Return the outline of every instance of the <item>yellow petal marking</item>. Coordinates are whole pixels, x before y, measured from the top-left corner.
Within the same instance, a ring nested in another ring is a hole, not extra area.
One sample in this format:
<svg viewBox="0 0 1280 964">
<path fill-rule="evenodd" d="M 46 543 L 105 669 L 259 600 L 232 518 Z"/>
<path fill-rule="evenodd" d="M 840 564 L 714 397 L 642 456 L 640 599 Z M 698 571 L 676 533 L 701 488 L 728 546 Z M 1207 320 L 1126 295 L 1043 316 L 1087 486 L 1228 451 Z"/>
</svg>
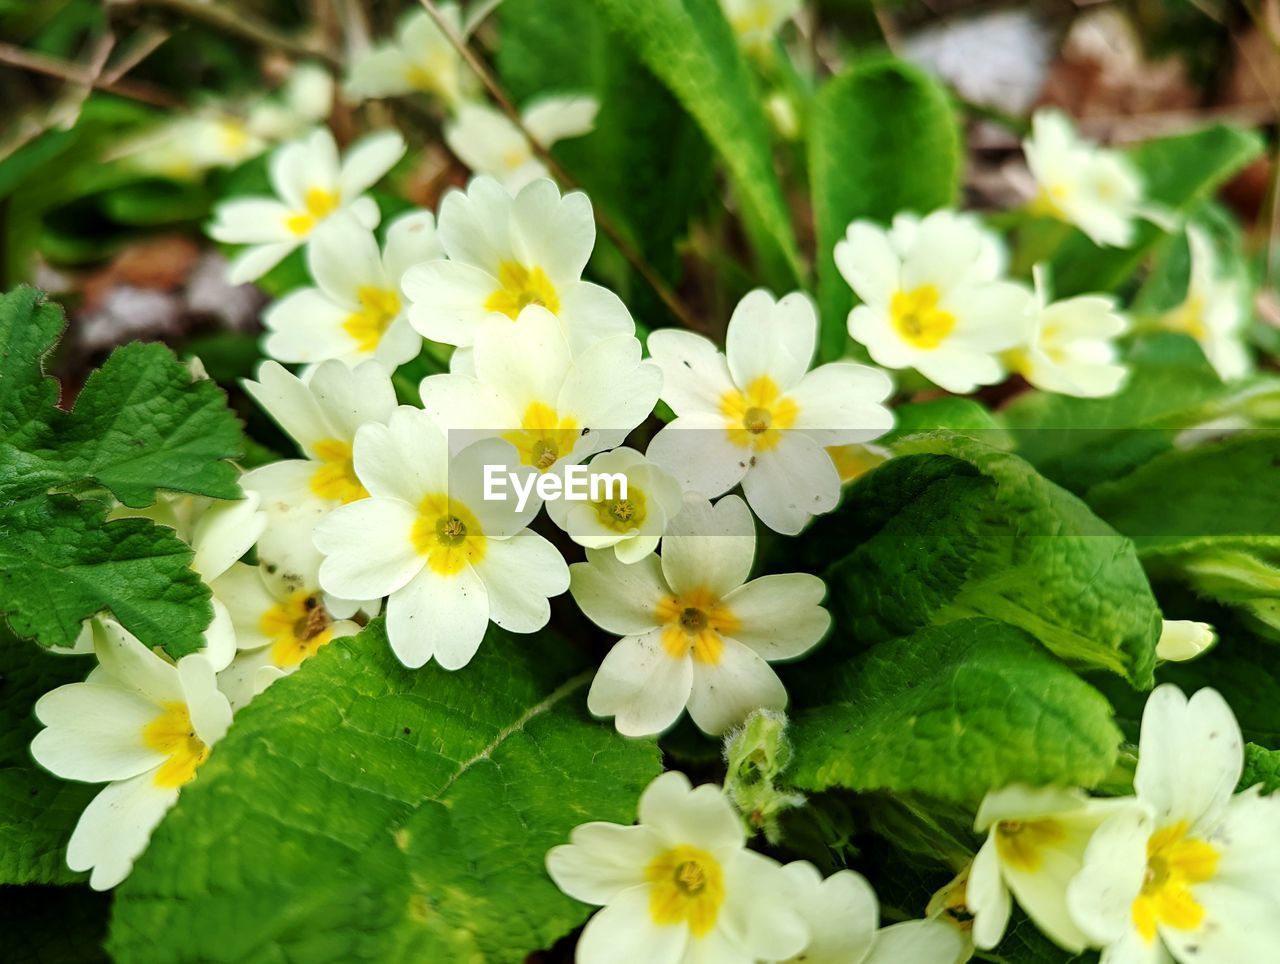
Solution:
<svg viewBox="0 0 1280 964">
<path fill-rule="evenodd" d="M 499 267 L 498 276 L 499 286 L 489 295 L 484 304 L 485 310 L 503 313 L 513 320 L 517 319 L 522 309 L 529 305 L 541 305 L 555 315 L 561 309 L 557 290 L 540 267 L 529 268 L 517 262 L 504 260 Z"/>
<path fill-rule="evenodd" d="M 143 728 L 142 738 L 146 746 L 169 757 L 155 772 L 154 781 L 157 786 L 171 789 L 181 787 L 193 779 L 197 769 L 209 756 L 209 748 L 196 734 L 187 706 L 181 702 L 165 702 L 161 707 L 162 712 Z"/>
<path fill-rule="evenodd" d="M 313 455 L 319 463 L 310 481 L 311 491 L 319 497 L 339 501 L 344 504 L 368 497 L 368 493 L 356 476 L 353 464 L 351 444 L 337 439 L 323 439 L 313 445 Z"/>
<path fill-rule="evenodd" d="M 781 440 L 783 432 L 794 424 L 799 413 L 799 407 L 793 399 L 783 394 L 776 382 L 768 375 L 760 375 L 749 384 L 745 392 L 734 389 L 723 394 L 720 400 L 720 411 L 726 422 L 726 430 L 731 443 L 758 451 L 767 451 L 777 446 Z"/>
<path fill-rule="evenodd" d="M 618 533 L 627 533 L 639 529 L 647 515 L 647 500 L 645 494 L 635 486 L 629 484 L 626 499 L 620 498 L 603 500 L 592 503 L 601 525 Z"/>
<path fill-rule="evenodd" d="M 726 605 L 707 588 L 700 587 L 688 592 L 669 596 L 659 602 L 655 613 L 658 623 L 664 627 L 661 638 L 664 649 L 675 659 L 690 655 L 698 662 L 714 665 L 719 663 L 724 647 L 723 636 L 732 635 L 741 625 L 740 621 Z"/>
<path fill-rule="evenodd" d="M 309 234 L 318 221 L 326 217 L 340 205 L 340 193 L 315 187 L 307 190 L 304 200 L 304 210 L 291 213 L 286 219 L 286 227 L 293 234 L 300 237 Z"/>
<path fill-rule="evenodd" d="M 502 436 L 516 448 L 523 464 L 533 466 L 540 471 L 547 471 L 563 456 L 571 451 L 579 434 L 576 420 L 568 417 L 560 417 L 554 409 L 542 402 L 532 402 L 521 417 L 521 429 L 506 433 Z"/>
<path fill-rule="evenodd" d="M 487 546 L 486 538 L 478 519 L 465 505 L 442 494 L 428 494 L 419 505 L 418 516 L 411 533 L 412 545 L 426 560 L 432 571 L 441 575 L 455 575 L 467 565 L 479 563 L 484 557 Z"/>
<path fill-rule="evenodd" d="M 363 353 L 374 352 L 390 325 L 401 312 L 401 299 L 395 290 L 361 285 L 356 292 L 361 308 L 345 319 L 342 326 L 345 332 L 356 341 L 358 350 Z"/>
<path fill-rule="evenodd" d="M 1022 821 L 1012 820 L 999 822 L 996 827 L 996 849 L 1005 864 L 1028 873 L 1033 873 L 1040 869 L 1043 861 L 1043 850 L 1061 843 L 1066 837 L 1065 829 L 1059 821 L 1052 819 Z"/>
<path fill-rule="evenodd" d="M 713 855 L 703 849 L 681 844 L 662 853 L 650 862 L 645 873 L 650 886 L 650 911 L 652 919 L 658 925 L 686 924 L 694 937 L 703 938 L 713 930 L 725 897 L 723 868 Z"/>
<path fill-rule="evenodd" d="M 938 307 L 940 298 L 937 288 L 930 283 L 918 287 L 909 292 L 900 290 L 893 295 L 890 305 L 891 322 L 898 333 L 907 343 L 919 349 L 930 350 L 938 348 L 956 326 L 956 319 L 954 315 Z"/>
<path fill-rule="evenodd" d="M 1212 880 L 1216 872 L 1220 854 L 1214 847 L 1204 840 L 1187 836 L 1189 825 L 1187 821 L 1180 821 L 1156 831 L 1148 841 L 1147 869 L 1142 888 L 1131 909 L 1132 919 L 1141 936 L 1150 944 L 1155 938 L 1158 924 L 1181 930 L 1194 930 L 1202 924 L 1205 913 L 1191 889 L 1192 885 Z"/>
<path fill-rule="evenodd" d="M 332 640 L 331 620 L 318 595 L 299 590 L 264 613 L 259 622 L 262 632 L 271 639 L 271 657 L 275 666 L 288 669 L 298 665 Z"/>
</svg>

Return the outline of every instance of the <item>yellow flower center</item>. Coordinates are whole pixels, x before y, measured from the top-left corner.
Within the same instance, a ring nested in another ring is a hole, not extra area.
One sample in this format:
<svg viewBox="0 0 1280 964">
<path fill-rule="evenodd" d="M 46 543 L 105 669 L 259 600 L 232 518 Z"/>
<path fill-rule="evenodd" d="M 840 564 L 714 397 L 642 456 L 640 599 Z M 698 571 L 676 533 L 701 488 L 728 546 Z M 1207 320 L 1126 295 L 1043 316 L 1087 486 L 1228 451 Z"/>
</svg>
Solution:
<svg viewBox="0 0 1280 964">
<path fill-rule="evenodd" d="M 448 79 L 452 69 L 451 54 L 446 49 L 437 49 L 432 51 L 422 60 L 409 66 L 405 73 L 406 81 L 412 89 L 423 92 L 444 95 L 448 92 L 449 83 Z"/>
<path fill-rule="evenodd" d="M 1065 829 L 1059 821 L 1052 819 L 1023 821 L 1000 821 L 996 827 L 996 849 L 1004 863 L 1017 869 L 1030 873 L 1037 871 L 1043 862 L 1043 849 L 1061 843 L 1066 837 Z"/>
<path fill-rule="evenodd" d="M 304 200 L 305 210 L 292 213 L 286 218 L 286 228 L 296 236 L 303 236 L 310 233 L 318 221 L 326 217 L 339 207 L 340 193 L 314 187 L 307 190 Z"/>
<path fill-rule="evenodd" d="M 357 291 L 360 310 L 348 316 L 343 323 L 343 330 L 355 340 L 359 351 L 366 354 L 374 351 L 393 320 L 401 313 L 401 303 L 398 293 L 394 290 L 361 285 Z"/>
<path fill-rule="evenodd" d="M 933 284 L 926 284 L 909 291 L 898 291 L 892 297 L 890 307 L 891 321 L 895 329 L 904 340 L 914 347 L 926 350 L 937 349 L 955 327 L 957 321 L 954 315 L 938 307 L 941 295 Z"/>
<path fill-rule="evenodd" d="M 554 314 L 560 311 L 560 303 L 557 291 L 540 267 L 527 268 L 517 262 L 505 261 L 499 267 L 498 276 L 499 286 L 489 295 L 484 304 L 485 310 L 503 313 L 513 320 L 517 319 L 522 309 L 529 305 L 541 305 Z"/>
<path fill-rule="evenodd" d="M 171 789 L 181 787 L 192 780 L 198 767 L 206 760 L 210 752 L 208 746 L 196 735 L 187 706 L 180 702 L 169 702 L 162 705 L 162 712 L 144 727 L 142 737 L 146 746 L 169 757 L 155 772 L 154 781 L 157 786 Z"/>
<path fill-rule="evenodd" d="M 713 855 L 702 849 L 681 844 L 668 850 L 652 860 L 646 869 L 646 879 L 650 885 L 650 913 L 655 924 L 662 925 L 687 924 L 691 933 L 698 938 L 705 937 L 714 928 L 725 894 L 723 869 Z"/>
<path fill-rule="evenodd" d="M 1063 207 L 1069 196 L 1069 189 L 1066 184 L 1060 182 L 1043 187 L 1029 205 L 1030 212 L 1035 215 L 1060 220 L 1068 220 Z"/>
<path fill-rule="evenodd" d="M 1215 876 L 1220 853 L 1206 841 L 1187 837 L 1188 821 L 1180 821 L 1154 833 L 1148 843 L 1147 869 L 1142 888 L 1131 909 L 1132 919 L 1142 937 L 1149 943 L 1155 939 L 1158 924 L 1182 930 L 1198 928 L 1204 919 L 1204 910 L 1191 891 L 1191 885 L 1206 882 Z"/>
<path fill-rule="evenodd" d="M 714 665 L 719 662 L 724 648 L 723 636 L 731 635 L 741 624 L 729 607 L 707 589 L 701 587 L 682 594 L 669 596 L 658 603 L 655 614 L 659 623 L 664 626 L 662 637 L 663 648 L 674 658 L 682 658 L 689 654 L 698 662 Z"/>
<path fill-rule="evenodd" d="M 630 484 L 626 498 L 600 500 L 593 503 L 600 523 L 605 527 L 620 533 L 625 533 L 638 529 L 646 518 L 647 501 L 644 493 Z"/>
<path fill-rule="evenodd" d="M 477 518 L 465 505 L 442 494 L 430 494 L 425 497 L 419 507 L 418 516 L 411 533 L 411 541 L 417 551 L 425 558 L 432 571 L 442 575 L 455 575 L 468 564 L 475 564 L 483 560 L 486 550 L 486 538 Z"/>
<path fill-rule="evenodd" d="M 1170 330 L 1187 334 L 1199 341 L 1206 339 L 1208 332 L 1204 319 L 1204 300 L 1198 295 L 1190 295 L 1183 303 L 1165 314 L 1164 325 Z"/>
<path fill-rule="evenodd" d="M 218 122 L 217 129 L 224 148 L 229 154 L 236 155 L 246 147 L 249 142 L 249 134 L 243 123 L 236 119 L 223 119 Z"/>
<path fill-rule="evenodd" d="M 547 471 L 562 457 L 571 451 L 579 435 L 576 420 L 567 417 L 562 419 L 555 410 L 541 402 L 533 402 L 528 407 L 522 417 L 520 429 L 503 435 L 517 450 L 524 465 L 530 465 L 541 471 Z"/>
<path fill-rule="evenodd" d="M 353 464 L 351 444 L 337 439 L 323 439 L 313 445 L 313 453 L 319 464 L 312 476 L 310 486 L 313 493 L 322 498 L 336 500 L 344 504 L 367 498 L 368 494 L 356 475 Z"/>
<path fill-rule="evenodd" d="M 281 668 L 295 667 L 332 640 L 331 619 L 317 595 L 300 590 L 264 613 L 259 622 L 262 632 L 272 640 L 271 657 L 274 664 Z"/>
<path fill-rule="evenodd" d="M 731 442 L 758 451 L 767 451 L 777 446 L 782 437 L 781 432 L 791 427 L 799 414 L 799 407 L 791 397 L 783 395 L 777 383 L 765 374 L 754 379 L 744 392 L 735 389 L 725 393 L 720 400 L 720 411 L 726 422 L 726 431 Z"/>
</svg>

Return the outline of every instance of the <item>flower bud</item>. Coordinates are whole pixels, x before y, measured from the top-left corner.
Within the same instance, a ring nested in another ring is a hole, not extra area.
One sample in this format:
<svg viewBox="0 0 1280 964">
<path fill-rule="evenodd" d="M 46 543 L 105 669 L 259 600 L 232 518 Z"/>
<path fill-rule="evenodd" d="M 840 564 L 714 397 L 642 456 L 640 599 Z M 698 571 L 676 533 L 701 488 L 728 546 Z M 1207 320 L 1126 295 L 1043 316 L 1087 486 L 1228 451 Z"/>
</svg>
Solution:
<svg viewBox="0 0 1280 964">
<path fill-rule="evenodd" d="M 1165 620 L 1156 649 L 1157 658 L 1172 661 L 1183 661 L 1196 657 L 1213 645 L 1217 639 L 1217 635 L 1212 626 L 1206 623 L 1186 620 Z"/>
<path fill-rule="evenodd" d="M 749 715 L 742 727 L 728 734 L 725 741 L 725 755 L 727 771 L 724 787 L 727 794 L 754 832 L 763 831 L 770 843 L 778 840 L 778 816 L 783 810 L 803 805 L 804 796 L 777 788 L 776 781 L 792 760 L 792 749 L 785 732 L 787 721 L 784 713 L 762 709 Z"/>
</svg>

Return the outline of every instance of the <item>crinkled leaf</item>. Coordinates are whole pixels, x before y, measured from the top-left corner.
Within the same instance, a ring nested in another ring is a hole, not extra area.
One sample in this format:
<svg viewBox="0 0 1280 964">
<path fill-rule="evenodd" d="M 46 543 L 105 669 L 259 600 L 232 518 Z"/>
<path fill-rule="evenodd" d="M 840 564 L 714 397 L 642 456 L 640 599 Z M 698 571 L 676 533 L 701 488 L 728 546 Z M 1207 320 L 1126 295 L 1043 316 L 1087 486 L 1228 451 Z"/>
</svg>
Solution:
<svg viewBox="0 0 1280 964">
<path fill-rule="evenodd" d="M 911 636 L 878 644 L 864 655 L 823 673 L 824 684 L 810 693 L 826 693 L 826 700 L 798 710 L 792 730 L 796 755 L 789 779 L 800 788 L 814 791 L 837 787 L 858 791 L 913 792 L 974 806 L 988 790 L 1014 782 L 1090 787 L 1102 780 L 1113 765 L 1121 737 L 1105 698 L 1018 629 L 991 619 L 965 619 L 921 630 Z"/>
<path fill-rule="evenodd" d="M 851 644 L 862 645 L 911 633 L 923 627 L 969 616 L 989 616 L 1023 628 L 1056 654 L 1078 666 L 1106 668 L 1142 686 L 1149 686 L 1161 617 L 1132 544 L 1090 511 L 1082 501 L 1042 477 L 1022 459 L 962 435 L 933 432 L 897 442 L 900 455 L 852 484 L 838 512 L 813 527 L 805 554 L 809 565 L 823 574 L 831 590 L 832 606 Z"/>
<path fill-rule="evenodd" d="M 792 224 L 774 167 L 768 124 L 753 88 L 749 70 L 716 0 L 590 0 L 607 23 L 671 91 L 698 124 L 727 167 L 763 267 L 774 287 L 791 286 L 800 275 L 799 257 Z"/>
<path fill-rule="evenodd" d="M 1258 133 L 1234 126 L 1218 125 L 1190 133 L 1148 141 L 1134 148 L 1130 156 L 1144 180 L 1146 198 L 1176 217 L 1196 207 L 1230 178 L 1261 153 L 1264 144 Z M 1114 290 L 1131 278 L 1152 246 L 1164 235 L 1161 229 L 1146 221 L 1137 222 L 1133 243 L 1127 248 L 1100 248 L 1079 232 L 1072 234 L 1053 256 L 1055 290 L 1060 297 L 1091 291 Z"/>
<path fill-rule="evenodd" d="M 82 810 L 100 787 L 61 780 L 39 767 L 30 756 L 28 744 L 41 727 L 31 711 L 38 697 L 60 685 L 84 680 L 93 666 L 93 660 L 82 656 L 54 655 L 21 643 L 0 627 L 0 884 L 62 884 L 84 879 L 87 875 L 70 871 L 65 864 L 65 846 Z M 0 897 L 0 905 L 7 906 L 8 900 Z"/>
<path fill-rule="evenodd" d="M 584 703 L 589 676 L 563 641 L 549 634 L 514 637 L 492 628 L 475 659 L 464 670 L 406 669 L 391 656 L 380 622 L 355 638 L 334 641 L 297 673 L 277 683 L 239 714 L 231 730 L 154 836 L 149 849 L 118 893 L 109 946 L 118 962 L 209 959 L 477 960 L 514 961 L 550 943 L 585 919 L 589 909 L 563 895 L 544 872 L 544 854 L 578 824 L 592 820 L 633 821 L 638 793 L 661 768 L 656 743 L 626 739 L 589 718 Z"/>
<path fill-rule="evenodd" d="M 55 496 L 35 497 L 0 507 L 0 606 L 18 635 L 37 638 L 43 646 L 71 646 L 86 618 L 106 610 L 149 647 L 161 646 L 175 658 L 201 648 L 202 634 L 212 618 L 209 590 L 189 567 L 193 551 L 170 530 L 140 518 L 106 521 L 106 507 L 100 502 Z"/>
<path fill-rule="evenodd" d="M 887 223 L 899 212 L 923 213 L 954 203 L 959 184 L 962 157 L 957 122 L 945 89 L 934 79 L 901 61 L 874 61 L 856 66 L 827 83 L 816 96 L 810 120 L 809 165 L 818 248 L 818 293 L 822 322 L 819 354 L 824 361 L 842 357 L 847 344 L 847 316 L 854 302 L 852 291 L 836 269 L 833 251 L 852 220 L 865 219 Z"/>
<path fill-rule="evenodd" d="M 1261 784 L 1260 792 L 1266 796 L 1280 789 L 1280 751 L 1265 748 L 1249 742 L 1245 748 L 1245 763 L 1244 770 L 1238 785 L 1238 789 L 1242 790 Z"/>
</svg>

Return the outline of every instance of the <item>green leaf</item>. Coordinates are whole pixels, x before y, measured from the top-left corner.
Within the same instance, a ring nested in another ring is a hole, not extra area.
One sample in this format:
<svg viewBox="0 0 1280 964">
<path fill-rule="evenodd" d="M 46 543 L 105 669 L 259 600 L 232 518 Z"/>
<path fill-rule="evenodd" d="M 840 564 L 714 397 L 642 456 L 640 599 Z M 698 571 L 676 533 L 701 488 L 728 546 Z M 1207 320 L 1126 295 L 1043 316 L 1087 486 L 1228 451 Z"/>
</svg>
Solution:
<svg viewBox="0 0 1280 964">
<path fill-rule="evenodd" d="M 847 343 L 847 316 L 854 303 L 853 292 L 836 269 L 833 252 L 852 220 L 863 219 L 888 223 L 897 212 L 913 211 L 921 214 L 954 203 L 959 184 L 962 158 L 957 122 L 946 93 L 939 83 L 913 67 L 899 61 L 874 61 L 859 65 L 830 81 L 817 94 L 810 119 L 809 165 L 818 248 L 818 297 L 821 313 L 820 358 L 827 361 L 843 356 Z"/>
<path fill-rule="evenodd" d="M 493 627 L 475 659 L 464 670 L 406 669 L 393 659 L 379 621 L 355 638 L 337 640 L 246 708 L 162 825 L 117 897 L 109 947 L 118 962 L 210 959 L 482 960 L 517 961 L 578 925 L 590 910 L 560 893 L 544 871 L 544 854 L 578 824 L 592 820 L 633 821 L 638 793 L 661 768 L 656 743 L 625 739 L 588 716 L 584 701 L 590 676 L 564 642 L 553 636 L 513 637 Z"/>
<path fill-rule="evenodd" d="M 673 282 L 681 269 L 675 242 L 686 233 L 690 217 L 712 193 L 711 152 L 699 128 L 670 93 L 607 26 L 599 10 L 580 0 L 506 0 L 500 8 L 502 41 L 497 54 L 497 65 L 511 95 L 523 106 L 545 95 L 579 92 L 592 92 L 601 103 L 594 130 L 588 135 L 559 142 L 553 152 L 588 193 L 593 204 L 607 212 L 662 275 Z M 632 302 L 647 289 L 637 283 L 621 295 L 638 317 L 649 319 L 651 314 Z"/>
<path fill-rule="evenodd" d="M 84 620 L 106 610 L 148 647 L 161 646 L 175 659 L 203 647 L 202 633 L 212 619 L 209 590 L 189 567 L 193 553 L 171 530 L 138 518 L 107 521 L 105 504 L 56 496 L 28 499 L 0 507 L 0 601 L 14 631 L 22 636 L 35 636 L 43 646 L 71 646 Z"/>
<path fill-rule="evenodd" d="M 755 96 L 749 70 L 716 0 L 651 0 L 642 4 L 627 0 L 591 0 L 595 9 L 691 114 L 726 165 L 769 283 L 776 288 L 792 287 L 801 275 L 797 246 L 786 203 L 774 167 L 767 120 Z"/>
<path fill-rule="evenodd" d="M 894 409 L 895 425 L 892 431 L 876 442 L 882 445 L 892 445 L 898 440 L 918 433 L 942 430 L 968 435 L 982 440 L 995 447 L 1007 448 L 1010 444 L 1007 431 L 988 408 L 977 400 L 956 396 L 945 396 L 940 398 L 920 402 L 906 403 Z"/>
<path fill-rule="evenodd" d="M 1040 392 L 1026 392 L 1002 410 L 1001 416 L 1016 440 L 1017 451 L 1049 478 L 1080 493 L 1096 483 L 1121 476 L 1172 446 L 1173 437 L 1181 431 L 1233 413 L 1256 391 L 1256 381 L 1225 385 L 1212 370 L 1195 341 L 1182 334 L 1160 333 L 1136 341 L 1127 358 L 1132 370 L 1124 390 L 1109 398 L 1085 399 Z"/>
<path fill-rule="evenodd" d="M 1171 450 L 1148 461 L 1124 477 L 1094 486 L 1085 497 L 1099 515 L 1135 541 L 1140 552 L 1196 547 L 1205 549 L 1207 537 L 1244 537 L 1248 540 L 1280 534 L 1280 436 L 1267 432 L 1207 441 L 1188 449 Z"/>
<path fill-rule="evenodd" d="M 989 616 L 1027 630 L 1049 649 L 1075 665 L 1106 668 L 1142 686 L 1149 686 L 1161 617 L 1131 542 L 1094 515 L 1079 499 L 1040 476 L 1022 459 L 962 435 L 934 433 L 902 440 L 895 446 L 899 455 L 851 485 L 838 512 L 813 528 L 806 554 L 809 567 L 824 573 L 840 624 L 859 646 L 907 634 L 923 627 L 969 616 Z"/>
<path fill-rule="evenodd" d="M 1105 699 L 1018 629 L 990 619 L 966 619 L 922 630 L 911 636 L 879 644 L 863 656 L 823 674 L 829 701 L 800 711 L 794 718 L 792 734 L 796 752 L 790 779 L 801 789 L 817 791 L 838 787 L 856 791 L 915 792 L 969 806 L 976 805 L 988 790 L 1014 782 L 1090 787 L 1102 780 L 1114 764 L 1121 736 Z"/>
<path fill-rule="evenodd" d="M 1260 794 L 1268 795 L 1280 788 L 1280 751 L 1270 750 L 1253 743 L 1248 743 L 1245 748 L 1245 763 L 1244 770 L 1238 785 L 1238 790 L 1243 790 L 1261 784 Z"/>
<path fill-rule="evenodd" d="M 1190 133 L 1145 142 L 1132 151 L 1131 158 L 1144 180 L 1146 198 L 1175 215 L 1185 214 L 1214 193 L 1222 185 L 1263 151 L 1263 139 L 1255 132 L 1222 124 Z M 1133 244 L 1127 248 L 1099 248 L 1080 232 L 1073 233 L 1052 257 L 1057 297 L 1066 297 L 1084 292 L 1113 290 L 1130 279 L 1150 249 L 1165 233 L 1148 221 L 1137 222 Z"/>
<path fill-rule="evenodd" d="M 93 667 L 92 657 L 49 654 L 19 642 L 0 626 L 0 884 L 63 884 L 85 879 L 87 874 L 70 872 L 65 863 L 65 847 L 81 811 L 101 787 L 61 780 L 38 766 L 29 755 L 29 743 L 41 727 L 31 711 L 40 696 L 63 684 L 82 681 Z M 0 906 L 7 906 L 7 901 L 0 897 Z"/>
</svg>

